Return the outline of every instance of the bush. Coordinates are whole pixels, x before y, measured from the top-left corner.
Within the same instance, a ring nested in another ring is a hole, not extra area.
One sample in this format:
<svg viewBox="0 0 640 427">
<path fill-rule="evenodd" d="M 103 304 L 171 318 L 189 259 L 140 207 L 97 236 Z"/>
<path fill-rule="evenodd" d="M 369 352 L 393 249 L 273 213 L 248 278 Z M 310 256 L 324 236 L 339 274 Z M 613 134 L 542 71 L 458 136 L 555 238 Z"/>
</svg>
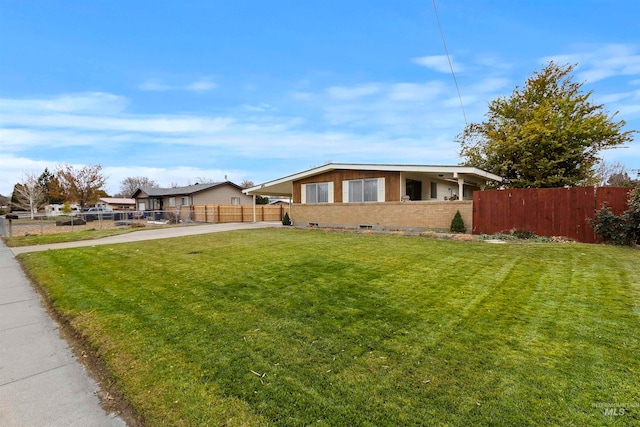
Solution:
<svg viewBox="0 0 640 427">
<path fill-rule="evenodd" d="M 621 215 L 615 215 L 605 203 L 601 209 L 597 211 L 595 219 L 589 219 L 589 223 L 593 228 L 596 235 L 601 237 L 605 243 L 611 243 L 617 245 L 624 245 L 635 246 L 640 244 L 640 187 L 636 187 L 631 194 L 628 203 L 628 209 Z"/>
<path fill-rule="evenodd" d="M 455 215 L 452 220 L 450 228 L 452 232 L 457 233 L 464 233 L 467 231 L 460 213 L 458 209 Z"/>
<path fill-rule="evenodd" d="M 524 229 L 514 229 L 510 231 L 511 235 L 518 239 L 521 239 L 526 240 L 535 238 L 536 236 L 532 231 Z"/>
<path fill-rule="evenodd" d="M 288 214 L 288 212 L 285 212 L 285 214 L 282 220 L 282 224 L 286 226 L 288 226 L 292 224 L 291 220 Z"/>
</svg>

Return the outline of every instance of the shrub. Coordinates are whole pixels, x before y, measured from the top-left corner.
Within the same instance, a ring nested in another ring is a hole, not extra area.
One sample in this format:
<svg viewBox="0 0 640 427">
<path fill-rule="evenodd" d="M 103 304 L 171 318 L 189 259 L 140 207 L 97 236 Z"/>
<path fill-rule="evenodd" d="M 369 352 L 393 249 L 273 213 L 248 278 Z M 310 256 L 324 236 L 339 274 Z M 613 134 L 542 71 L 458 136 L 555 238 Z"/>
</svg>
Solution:
<svg viewBox="0 0 640 427">
<path fill-rule="evenodd" d="M 288 226 L 292 224 L 291 220 L 289 216 L 288 212 L 285 212 L 284 216 L 282 220 L 282 224 L 286 226 Z"/>
<path fill-rule="evenodd" d="M 601 209 L 597 211 L 595 219 L 589 219 L 589 223 L 593 228 L 596 235 L 602 237 L 604 242 L 619 245 L 626 245 L 635 246 L 640 244 L 640 187 L 636 187 L 631 193 L 628 203 L 628 209 L 621 215 L 615 215 L 605 203 Z"/>
<path fill-rule="evenodd" d="M 465 233 L 466 229 L 463 220 L 459 211 L 458 209 L 452 220 L 450 228 L 452 232 L 459 233 Z"/>
<path fill-rule="evenodd" d="M 518 239 L 532 239 L 536 237 L 536 236 L 532 231 L 524 229 L 514 229 L 510 231 L 511 235 Z"/>
</svg>

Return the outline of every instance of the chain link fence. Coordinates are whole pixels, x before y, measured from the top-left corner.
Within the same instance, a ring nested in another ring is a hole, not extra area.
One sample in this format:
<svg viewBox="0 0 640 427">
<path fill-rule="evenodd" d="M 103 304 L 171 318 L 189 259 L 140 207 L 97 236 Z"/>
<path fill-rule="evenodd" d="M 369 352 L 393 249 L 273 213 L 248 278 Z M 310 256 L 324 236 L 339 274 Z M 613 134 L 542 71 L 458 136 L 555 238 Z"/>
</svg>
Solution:
<svg viewBox="0 0 640 427">
<path fill-rule="evenodd" d="M 5 237 L 51 234 L 97 229 L 106 229 L 126 227 L 165 226 L 174 226 L 212 223 L 254 222 L 254 209 L 252 205 L 198 205 L 167 210 L 139 211 L 107 211 L 91 210 L 64 215 L 51 216 L 43 215 L 34 215 L 33 219 L 29 213 L 17 213 L 18 218 L 10 220 L 0 216 L 0 236 Z M 281 221 L 284 213 L 289 211 L 289 205 L 272 206 L 268 205 L 257 205 L 255 211 L 255 221 L 259 222 L 270 221 Z"/>
</svg>

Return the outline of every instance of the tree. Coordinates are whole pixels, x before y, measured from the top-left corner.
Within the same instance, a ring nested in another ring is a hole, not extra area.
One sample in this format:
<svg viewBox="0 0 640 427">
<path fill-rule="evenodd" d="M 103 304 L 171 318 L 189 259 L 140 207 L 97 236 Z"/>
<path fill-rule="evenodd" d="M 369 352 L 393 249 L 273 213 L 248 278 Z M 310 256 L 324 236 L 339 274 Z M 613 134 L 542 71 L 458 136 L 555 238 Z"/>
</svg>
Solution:
<svg viewBox="0 0 640 427">
<path fill-rule="evenodd" d="M 12 199 L 12 208 L 19 210 L 25 210 L 30 212 L 31 219 L 34 219 L 34 215 L 46 202 L 46 194 L 43 188 L 40 184 L 37 177 L 33 174 L 24 173 L 22 182 L 15 184 Z"/>
<path fill-rule="evenodd" d="M 638 186 L 640 183 L 640 181 L 632 179 L 626 171 L 622 173 L 618 173 L 611 175 L 607 181 L 607 186 L 620 187 L 629 187 L 629 188 Z"/>
<path fill-rule="evenodd" d="M 557 187 L 587 184 L 593 177 L 593 167 L 599 161 L 598 154 L 602 149 L 614 147 L 632 140 L 634 131 L 622 131 L 626 121 L 617 121 L 603 109 L 603 105 L 590 103 L 591 92 L 582 92 L 582 83 L 573 83 L 571 74 L 574 69 L 572 65 L 559 66 L 550 61 L 547 66 L 530 77 L 522 89 L 517 86 L 509 97 L 493 100 L 488 107 L 487 120 L 481 123 L 469 123 L 457 138 L 461 148 L 460 154 L 464 165 L 477 167 L 501 176 L 506 180 L 501 185 L 509 187 Z"/>
<path fill-rule="evenodd" d="M 95 203 L 100 196 L 107 193 L 100 193 L 105 185 L 106 179 L 102 174 L 102 165 L 83 166 L 79 169 L 67 164 L 57 166 L 56 176 L 60 185 L 60 194 L 65 201 L 78 203 L 83 210 L 87 204 Z"/>
<path fill-rule="evenodd" d="M 457 210 L 457 211 L 453 218 L 451 223 L 450 230 L 455 233 L 464 233 L 466 232 L 466 228 L 465 226 L 459 210 Z"/>
<path fill-rule="evenodd" d="M 250 180 L 245 180 L 247 179 L 243 180 L 241 184 L 240 185 L 242 189 L 246 189 L 250 188 L 254 186 L 254 182 Z"/>
<path fill-rule="evenodd" d="M 130 198 L 137 189 L 142 187 L 153 188 L 158 188 L 159 184 L 154 180 L 147 177 L 137 176 L 135 177 L 128 177 L 121 181 L 120 186 L 120 192 L 115 196 L 119 197 Z"/>
<path fill-rule="evenodd" d="M 46 204 L 60 204 L 64 202 L 63 198 L 60 197 L 60 192 L 59 183 L 57 177 L 46 168 L 45 169 L 38 179 L 38 184 L 42 187 L 45 194 Z"/>
</svg>

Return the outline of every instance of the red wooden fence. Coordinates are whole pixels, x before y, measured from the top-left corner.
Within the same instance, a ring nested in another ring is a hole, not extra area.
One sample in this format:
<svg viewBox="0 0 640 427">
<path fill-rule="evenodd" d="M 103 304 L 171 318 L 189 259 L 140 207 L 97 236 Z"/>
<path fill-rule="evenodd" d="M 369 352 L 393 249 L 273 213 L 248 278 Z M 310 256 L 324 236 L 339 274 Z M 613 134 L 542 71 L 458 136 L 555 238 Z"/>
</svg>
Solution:
<svg viewBox="0 0 640 427">
<path fill-rule="evenodd" d="M 630 189 L 615 187 L 572 187 L 565 188 L 515 189 L 480 191 L 474 192 L 473 217 L 473 234 L 484 234 L 507 233 L 513 229 L 530 231 L 541 236 L 565 236 L 581 242 L 592 243 L 598 241 L 588 222 L 588 218 L 593 218 L 596 210 L 606 203 L 615 214 L 621 214 L 626 208 Z"/>
</svg>

